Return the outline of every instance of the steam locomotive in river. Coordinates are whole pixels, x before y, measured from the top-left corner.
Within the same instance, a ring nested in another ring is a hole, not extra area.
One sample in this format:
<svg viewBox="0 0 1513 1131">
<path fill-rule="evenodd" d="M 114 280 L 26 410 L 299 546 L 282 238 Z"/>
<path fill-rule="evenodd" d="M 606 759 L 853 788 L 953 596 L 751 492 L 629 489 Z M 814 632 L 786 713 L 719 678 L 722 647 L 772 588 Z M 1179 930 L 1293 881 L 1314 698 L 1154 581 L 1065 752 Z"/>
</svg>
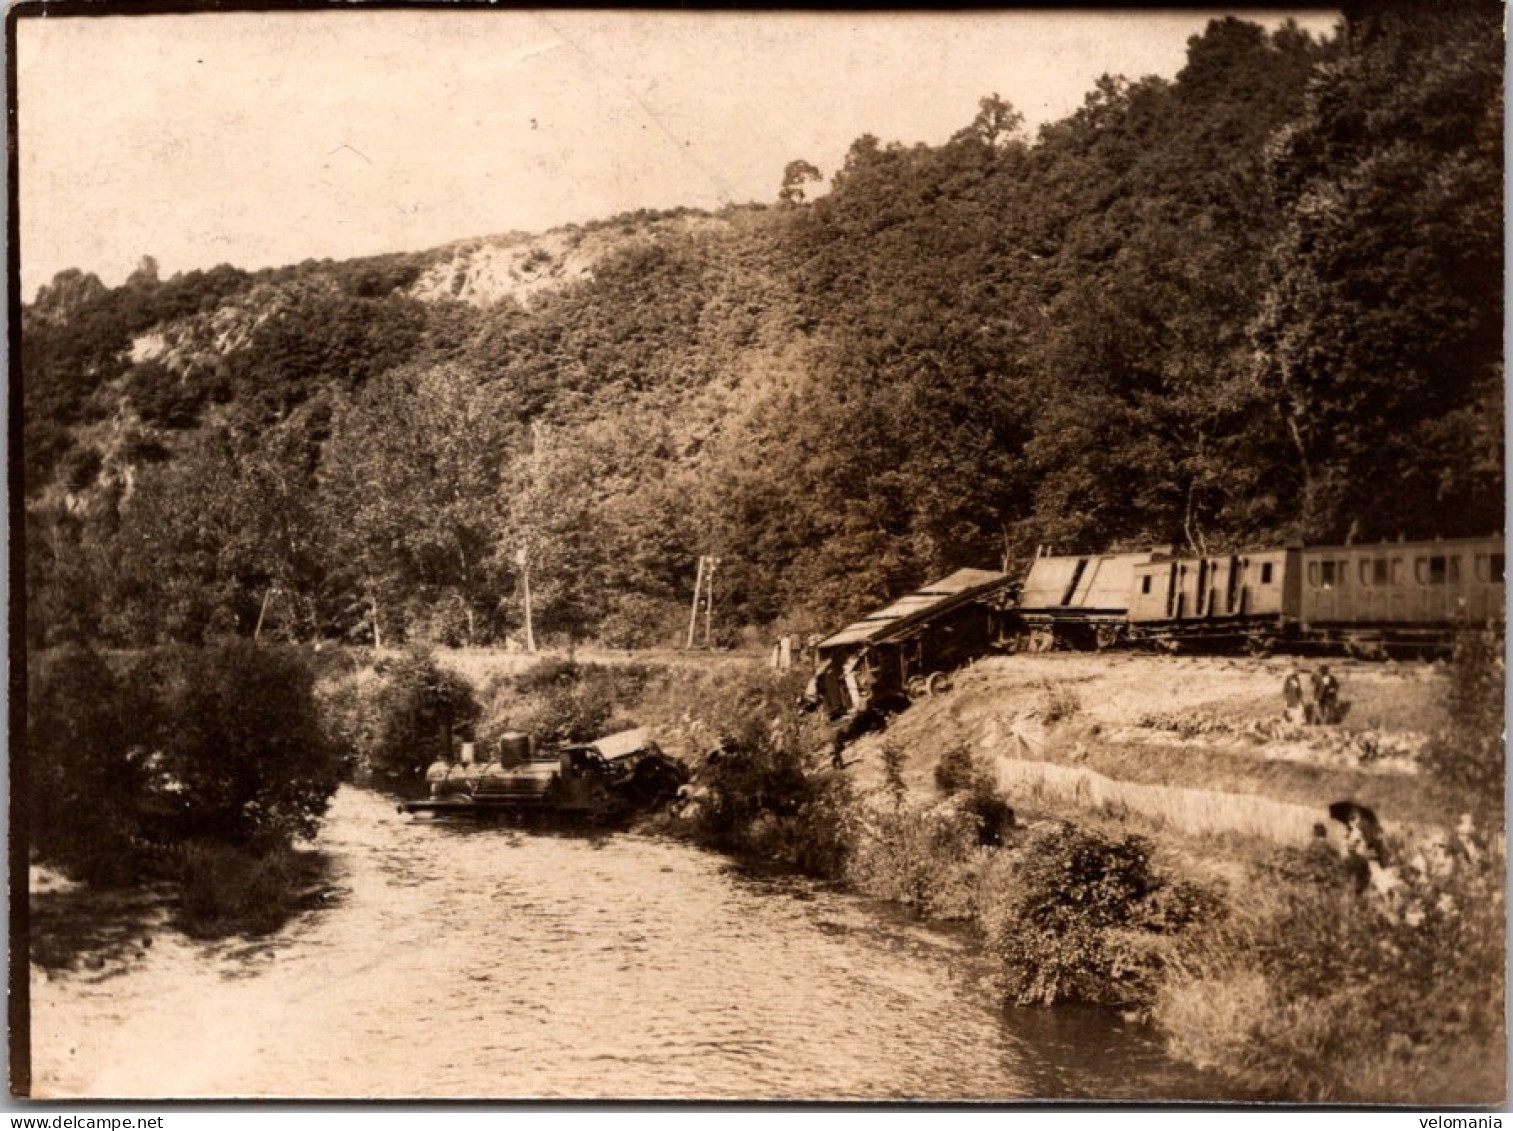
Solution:
<svg viewBox="0 0 1513 1131">
<path fill-rule="evenodd" d="M 1363 658 L 1444 651 L 1458 633 L 1504 617 L 1505 545 L 1501 537 L 1334 546 L 1291 546 L 1220 555 L 1185 556 L 1166 551 L 1088 555 L 1038 553 L 1022 582 L 1005 573 L 965 569 L 915 591 L 820 642 L 808 699 L 833 718 L 857 714 L 889 701 L 916 698 L 946 686 L 951 669 L 992 649 L 1035 651 L 1141 646 L 1170 651 L 1247 651 L 1261 656 L 1279 648 L 1332 650 Z"/>
</svg>

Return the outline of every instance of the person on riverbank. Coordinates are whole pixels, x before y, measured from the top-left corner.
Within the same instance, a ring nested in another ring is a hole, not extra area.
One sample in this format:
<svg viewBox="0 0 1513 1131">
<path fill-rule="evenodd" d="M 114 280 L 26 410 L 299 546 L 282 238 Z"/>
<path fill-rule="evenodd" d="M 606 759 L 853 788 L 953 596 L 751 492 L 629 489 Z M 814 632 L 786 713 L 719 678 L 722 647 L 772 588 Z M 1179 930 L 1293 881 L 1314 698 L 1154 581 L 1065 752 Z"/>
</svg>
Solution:
<svg viewBox="0 0 1513 1131">
<path fill-rule="evenodd" d="M 1288 721 L 1300 724 L 1308 721 L 1305 699 L 1305 682 L 1300 668 L 1294 665 L 1285 678 L 1283 686 L 1284 714 Z"/>
<path fill-rule="evenodd" d="M 1314 707 L 1314 721 L 1319 724 L 1330 725 L 1337 721 L 1339 686 L 1337 679 L 1330 671 L 1328 665 L 1321 665 L 1317 672 L 1311 677 L 1311 688 Z"/>
</svg>

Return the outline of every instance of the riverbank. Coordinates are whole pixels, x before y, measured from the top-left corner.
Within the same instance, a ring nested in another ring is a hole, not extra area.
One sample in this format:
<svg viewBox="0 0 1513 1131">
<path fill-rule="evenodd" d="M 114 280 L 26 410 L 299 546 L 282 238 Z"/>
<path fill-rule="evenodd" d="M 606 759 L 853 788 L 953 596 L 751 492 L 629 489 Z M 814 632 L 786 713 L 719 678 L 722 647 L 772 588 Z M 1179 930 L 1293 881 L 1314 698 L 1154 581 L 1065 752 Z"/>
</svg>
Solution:
<svg viewBox="0 0 1513 1131">
<path fill-rule="evenodd" d="M 1004 964 L 997 992 L 1013 1002 L 1085 1000 L 1115 1005 L 1158 1024 L 1173 1052 L 1229 1075 L 1237 1097 L 1415 1103 L 1497 1103 L 1503 1095 L 1500 855 L 1478 830 L 1459 848 L 1453 835 L 1464 799 L 1423 772 L 1422 753 L 1447 726 L 1445 665 L 1335 663 L 1346 709 L 1339 725 L 1305 728 L 1280 718 L 1285 660 L 1111 656 L 993 657 L 959 674 L 950 692 L 917 704 L 845 750 L 845 770 L 832 770 L 823 736 L 791 716 L 792 688 L 756 663 L 681 667 L 674 676 L 644 678 L 636 701 L 616 705 L 626 719 L 655 727 L 666 749 L 699 766 L 720 739 L 735 757 L 701 773 L 691 816 L 654 820 L 653 829 L 782 862 L 907 906 L 923 917 L 971 922 Z M 1349 852 L 1346 827 L 1328 809 L 1345 800 L 1375 811 L 1396 860 L 1390 893 L 1356 889 L 1367 862 Z M 467 658 L 471 676 L 489 669 L 477 654 Z"/>
</svg>

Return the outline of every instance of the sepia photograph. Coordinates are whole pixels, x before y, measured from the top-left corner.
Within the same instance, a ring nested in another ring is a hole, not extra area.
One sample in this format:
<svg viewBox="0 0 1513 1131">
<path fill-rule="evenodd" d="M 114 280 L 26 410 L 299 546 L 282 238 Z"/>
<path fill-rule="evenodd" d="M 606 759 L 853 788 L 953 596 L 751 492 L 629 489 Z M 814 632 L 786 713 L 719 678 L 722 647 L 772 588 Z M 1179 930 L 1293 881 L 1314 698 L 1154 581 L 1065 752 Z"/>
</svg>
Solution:
<svg viewBox="0 0 1513 1131">
<path fill-rule="evenodd" d="M 1316 7 L 775 11 L 21 0 L 9 8 L 10 1102 L 271 1100 L 982 1104 L 1456 1106 L 1478 1115 L 1506 1104 L 1504 7 L 1484 0 L 1422 0 Z"/>
</svg>

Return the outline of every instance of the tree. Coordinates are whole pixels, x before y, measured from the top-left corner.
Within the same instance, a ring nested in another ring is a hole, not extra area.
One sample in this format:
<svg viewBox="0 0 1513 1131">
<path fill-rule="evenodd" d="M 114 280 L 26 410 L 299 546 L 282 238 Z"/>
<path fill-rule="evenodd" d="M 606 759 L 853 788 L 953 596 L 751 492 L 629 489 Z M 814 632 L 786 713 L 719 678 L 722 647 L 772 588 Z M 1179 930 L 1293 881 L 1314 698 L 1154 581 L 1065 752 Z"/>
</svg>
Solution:
<svg viewBox="0 0 1513 1131">
<path fill-rule="evenodd" d="M 449 608 L 458 613 L 458 643 L 478 635 L 480 616 L 493 616 L 499 601 L 496 575 L 490 571 L 504 467 L 522 442 L 509 396 L 503 390 L 456 363 L 406 366 L 377 378 L 355 396 L 337 403 L 319 474 L 319 507 L 325 529 L 329 574 L 349 610 L 362 610 L 348 622 L 365 622 L 376 643 L 390 630 L 422 629 L 432 617 Z"/>
<path fill-rule="evenodd" d="M 821 181 L 821 174 L 817 167 L 805 160 L 796 160 L 789 163 L 785 168 L 778 198 L 781 203 L 792 205 L 803 203 L 806 195 L 804 185 L 808 183 L 815 183 Z"/>
<path fill-rule="evenodd" d="M 996 93 L 980 99 L 979 110 L 972 123 L 953 136 L 953 142 L 966 141 L 977 142 L 991 149 L 1003 148 L 1019 138 L 1024 122 L 1023 115 Z"/>
</svg>

